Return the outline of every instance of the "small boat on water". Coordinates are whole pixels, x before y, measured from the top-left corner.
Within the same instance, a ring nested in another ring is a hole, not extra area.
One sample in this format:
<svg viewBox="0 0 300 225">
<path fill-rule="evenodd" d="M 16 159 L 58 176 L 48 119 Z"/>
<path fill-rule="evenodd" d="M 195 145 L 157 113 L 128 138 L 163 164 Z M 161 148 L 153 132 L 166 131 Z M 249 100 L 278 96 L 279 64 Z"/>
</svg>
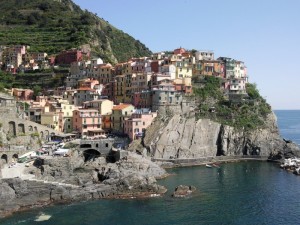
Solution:
<svg viewBox="0 0 300 225">
<path fill-rule="evenodd" d="M 221 167 L 217 164 L 212 164 L 212 166 L 216 168 L 220 168 Z"/>
<path fill-rule="evenodd" d="M 208 168 L 212 168 L 213 167 L 209 164 L 204 165 Z"/>
<path fill-rule="evenodd" d="M 51 217 L 51 215 L 47 215 L 43 213 L 38 216 L 37 217 L 35 220 L 37 222 L 41 222 L 49 220 Z"/>
</svg>

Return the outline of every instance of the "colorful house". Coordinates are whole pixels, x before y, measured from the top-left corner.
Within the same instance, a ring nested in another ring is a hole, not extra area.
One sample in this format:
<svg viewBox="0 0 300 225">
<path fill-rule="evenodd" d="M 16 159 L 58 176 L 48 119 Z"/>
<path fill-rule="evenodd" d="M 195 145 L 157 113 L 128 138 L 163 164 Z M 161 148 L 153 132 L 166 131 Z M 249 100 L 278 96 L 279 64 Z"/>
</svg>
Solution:
<svg viewBox="0 0 300 225">
<path fill-rule="evenodd" d="M 83 103 L 83 108 L 90 108 L 97 109 L 100 115 L 110 115 L 112 113 L 113 103 L 113 102 L 107 99 L 97 99 L 99 100 L 95 100 L 86 102 Z"/>
<path fill-rule="evenodd" d="M 125 119 L 124 124 L 124 133 L 128 135 L 128 137 L 132 140 L 134 140 L 140 137 L 143 137 L 144 134 L 146 129 L 150 126 L 152 122 L 157 115 L 157 113 L 155 112 L 151 112 L 151 110 L 149 109 L 140 109 L 138 110 L 137 110 L 132 114 L 130 118 Z"/>
<path fill-rule="evenodd" d="M 125 119 L 131 116 L 134 111 L 134 106 L 130 104 L 121 104 L 114 106 L 112 110 L 111 121 L 112 129 L 113 131 L 123 133 L 124 131 L 124 123 Z"/>
<path fill-rule="evenodd" d="M 73 131 L 77 132 L 83 136 L 96 136 L 101 135 L 106 132 L 104 132 L 101 127 L 101 116 L 98 111 L 99 110 L 93 109 L 78 109 L 73 111 Z"/>
</svg>

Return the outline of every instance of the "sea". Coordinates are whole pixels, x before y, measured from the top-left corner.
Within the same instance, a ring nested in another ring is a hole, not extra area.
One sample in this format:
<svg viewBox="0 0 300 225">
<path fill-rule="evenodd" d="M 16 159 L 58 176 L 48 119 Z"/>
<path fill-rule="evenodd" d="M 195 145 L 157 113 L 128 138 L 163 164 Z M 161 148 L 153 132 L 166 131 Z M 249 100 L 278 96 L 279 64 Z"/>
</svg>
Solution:
<svg viewBox="0 0 300 225">
<path fill-rule="evenodd" d="M 59 205 L 36 209 L 26 212 L 17 213 L 10 217 L 0 220 L 0 225 L 13 225 L 17 224 L 24 225 L 42 224 L 53 225 L 112 225 L 116 224 L 133 225 L 153 224 L 170 225 L 191 225 L 195 224 L 238 225 L 296 225 L 300 224 L 300 177 L 279 168 L 276 164 L 264 162 L 250 162 L 245 162 L 221 164 L 220 168 L 207 168 L 203 166 L 171 169 L 167 171 L 173 175 L 158 182 L 167 187 L 168 191 L 164 197 L 145 199 L 115 200 L 101 200 L 76 203 L 69 205 Z M 285 138 L 300 144 L 300 111 L 283 111 L 275 111 L 277 117 L 281 135 Z M 193 185 L 198 189 L 192 197 L 175 199 L 171 197 L 174 188 L 180 184 Z M 45 221 L 35 221 L 44 219 L 40 215 L 47 216 Z"/>
</svg>

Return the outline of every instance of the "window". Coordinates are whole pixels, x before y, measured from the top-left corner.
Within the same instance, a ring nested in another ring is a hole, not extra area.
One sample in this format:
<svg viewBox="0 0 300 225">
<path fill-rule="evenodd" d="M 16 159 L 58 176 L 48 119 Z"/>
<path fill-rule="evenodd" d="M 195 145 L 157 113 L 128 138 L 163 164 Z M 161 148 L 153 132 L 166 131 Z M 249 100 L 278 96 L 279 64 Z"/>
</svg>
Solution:
<svg viewBox="0 0 300 225">
<path fill-rule="evenodd" d="M 108 143 L 107 144 L 106 142 L 105 147 L 108 147 Z"/>
<path fill-rule="evenodd" d="M 143 122 L 143 125 L 145 125 L 145 122 Z"/>
</svg>

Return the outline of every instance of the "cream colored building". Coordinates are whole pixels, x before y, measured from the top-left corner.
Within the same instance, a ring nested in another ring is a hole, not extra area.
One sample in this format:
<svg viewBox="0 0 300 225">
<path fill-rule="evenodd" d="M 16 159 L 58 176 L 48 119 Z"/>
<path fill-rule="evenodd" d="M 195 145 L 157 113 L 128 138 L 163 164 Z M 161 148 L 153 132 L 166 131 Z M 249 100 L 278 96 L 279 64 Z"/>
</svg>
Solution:
<svg viewBox="0 0 300 225">
<path fill-rule="evenodd" d="M 55 130 L 59 131 L 59 113 L 52 112 L 48 112 L 46 113 L 42 113 L 41 116 L 41 124 L 45 126 L 49 127 Z"/>
<path fill-rule="evenodd" d="M 98 109 L 100 115 L 108 115 L 112 113 L 113 103 L 113 102 L 107 99 L 98 99 L 100 100 L 95 100 L 82 103 L 84 108 L 89 108 Z"/>
</svg>

